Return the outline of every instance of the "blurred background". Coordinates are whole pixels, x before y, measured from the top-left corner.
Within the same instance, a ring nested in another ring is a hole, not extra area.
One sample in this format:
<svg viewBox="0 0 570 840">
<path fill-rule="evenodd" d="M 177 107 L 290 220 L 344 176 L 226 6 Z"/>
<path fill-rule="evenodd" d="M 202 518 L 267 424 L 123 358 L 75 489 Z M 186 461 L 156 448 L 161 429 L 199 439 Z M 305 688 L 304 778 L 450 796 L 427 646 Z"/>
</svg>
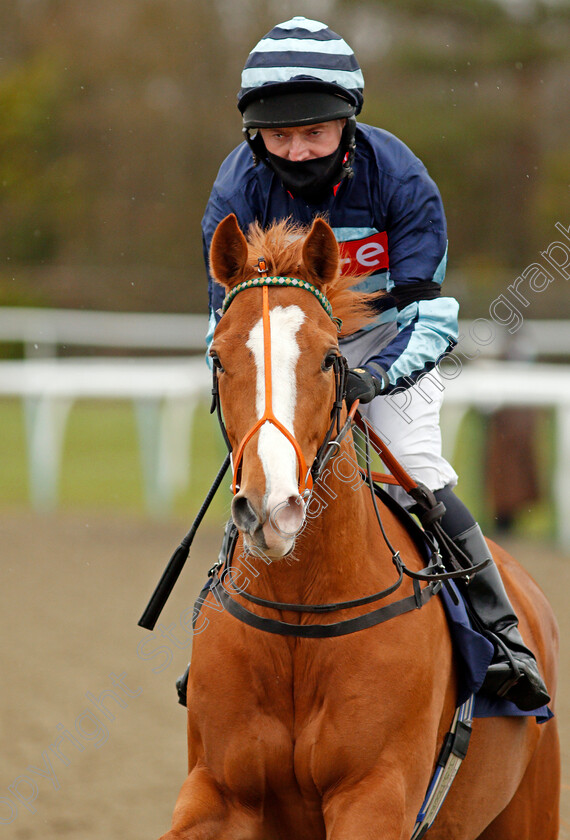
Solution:
<svg viewBox="0 0 570 840">
<path fill-rule="evenodd" d="M 235 104 L 241 68 L 249 50 L 276 22 L 300 11 L 293 3 L 170 0 L 101 0 L 96 4 L 79 0 L 3 0 L 0 11 L 0 303 L 10 324 L 15 316 L 8 307 L 118 312 L 206 313 L 207 301 L 199 224 L 216 172 L 225 155 L 240 141 L 240 117 Z M 323 19 L 351 43 L 363 67 L 366 84 L 362 120 L 395 132 L 419 155 L 440 187 L 448 216 L 450 248 L 447 293 L 460 299 L 462 319 L 489 318 L 490 304 L 558 237 L 555 223 L 569 224 L 570 162 L 570 3 L 527 0 L 468 0 L 461 2 L 313 0 L 304 4 L 303 14 Z M 58 498 L 65 504 L 94 503 L 139 508 L 144 505 L 143 476 L 130 407 L 116 403 L 99 418 L 102 404 L 95 406 L 97 441 L 89 432 L 93 407 L 86 402 L 73 407 L 64 431 Z M 54 348 L 41 344 L 51 325 L 0 328 L 0 355 L 5 359 L 33 358 L 56 352 L 58 356 L 168 354 L 168 346 L 117 347 L 117 329 L 95 347 L 63 332 Z M 4 398 L 1 404 L 4 471 L 0 483 L 0 503 L 22 505 L 31 497 L 20 403 Z M 523 311 L 524 319 L 566 318 L 570 313 L 567 284 L 559 277 Z M 481 463 L 488 438 L 485 417 L 468 417 L 470 463 Z M 176 354 L 201 353 L 203 322 L 192 322 L 186 347 L 181 339 Z M 536 360 L 537 350 L 521 330 L 516 357 Z M 86 448 L 99 452 L 86 488 Z M 190 496 L 175 492 L 171 501 L 178 512 L 188 508 Z M 547 355 L 561 362 L 569 348 L 555 346 Z M 549 430 L 547 414 L 540 421 L 544 449 Z M 484 494 L 472 501 L 490 518 Z M 494 343 L 492 355 L 506 354 L 503 340 Z M 543 510 L 540 528 L 553 528 Z M 114 464 L 112 486 L 104 482 Z"/>
<path fill-rule="evenodd" d="M 196 2 L 189 0 L 74 0 L 4 0 L 0 12 L 0 303 L 110 309 L 185 312 L 206 311 L 199 224 L 220 160 L 240 141 L 240 117 L 235 104 L 241 69 L 248 51 L 274 23 L 299 12 L 298 4 L 263 0 Z M 468 0 L 464 2 L 311 0 L 303 4 L 303 14 L 323 19 L 351 43 L 363 67 L 366 85 L 362 121 L 382 126 L 403 138 L 426 164 L 441 189 L 449 221 L 450 257 L 449 289 L 460 294 L 464 317 L 484 314 L 497 289 L 513 279 L 552 239 L 554 222 L 565 220 L 568 211 L 570 98 L 570 5 L 562 0 Z M 533 317 L 551 316 L 566 298 L 553 290 Z"/>
<path fill-rule="evenodd" d="M 189 658 L 188 644 L 169 642 L 173 665 L 159 677 L 138 652 L 143 633 L 135 624 L 169 556 L 189 526 L 226 452 L 209 410 L 208 379 L 203 357 L 207 293 L 199 223 L 219 164 L 240 139 L 241 119 L 235 104 L 241 69 L 249 50 L 273 25 L 298 13 L 324 21 L 353 46 L 365 74 L 365 104 L 360 119 L 396 133 L 423 160 L 441 190 L 450 227 L 447 293 L 460 299 L 464 335 L 461 376 L 449 376 L 443 443 L 460 476 L 459 492 L 489 532 L 512 550 L 545 587 L 561 620 L 568 623 L 563 597 L 570 579 L 570 350 L 568 281 L 542 255 L 570 226 L 570 2 L 566 0 L 305 0 L 301 5 L 282 0 L 1 0 L 0 19 L 0 556 L 6 607 L 1 614 L 4 666 L 11 675 L 4 699 L 3 767 L 0 776 L 0 831 L 13 838 L 80 836 L 96 840 L 113 833 L 136 840 L 166 831 L 177 789 L 185 773 L 184 714 L 176 705 L 172 683 Z M 62 725 L 71 728 L 88 703 L 87 694 L 109 688 L 108 672 L 126 672 L 143 696 L 115 709 L 108 742 L 58 765 L 61 787 L 34 772 Z M 221 526 L 229 511 L 228 487 L 215 500 L 191 558 L 191 569 L 167 609 L 166 625 L 190 603 L 217 554 Z M 541 291 L 523 283 L 526 305 L 508 289 L 534 264 L 550 271 L 554 279 Z M 570 821 L 570 793 L 565 783 L 563 816 Z M 559 713 L 566 744 L 565 699 Z M 570 767 L 570 745 L 562 753 Z"/>
</svg>

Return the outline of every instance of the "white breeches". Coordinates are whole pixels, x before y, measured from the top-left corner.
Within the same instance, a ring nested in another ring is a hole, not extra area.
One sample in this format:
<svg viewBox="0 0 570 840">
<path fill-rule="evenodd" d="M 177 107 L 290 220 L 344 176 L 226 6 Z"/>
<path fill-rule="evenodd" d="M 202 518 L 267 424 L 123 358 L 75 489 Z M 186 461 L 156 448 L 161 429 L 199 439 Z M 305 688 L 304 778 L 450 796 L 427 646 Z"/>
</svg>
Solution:
<svg viewBox="0 0 570 840">
<path fill-rule="evenodd" d="M 440 374 L 435 369 L 420 378 L 414 386 L 406 389 L 398 389 L 389 395 L 376 397 L 371 403 L 361 406 L 360 410 L 412 478 L 434 491 L 449 485 L 456 486 L 457 475 L 449 463 L 443 458 L 439 417 L 445 389 Z M 355 338 L 341 341 L 341 351 L 346 357 L 351 368 L 360 366 L 381 349 L 395 333 L 395 326 L 387 325 L 372 330 Z M 414 503 L 401 487 L 386 487 L 388 491 L 405 507 Z"/>
</svg>

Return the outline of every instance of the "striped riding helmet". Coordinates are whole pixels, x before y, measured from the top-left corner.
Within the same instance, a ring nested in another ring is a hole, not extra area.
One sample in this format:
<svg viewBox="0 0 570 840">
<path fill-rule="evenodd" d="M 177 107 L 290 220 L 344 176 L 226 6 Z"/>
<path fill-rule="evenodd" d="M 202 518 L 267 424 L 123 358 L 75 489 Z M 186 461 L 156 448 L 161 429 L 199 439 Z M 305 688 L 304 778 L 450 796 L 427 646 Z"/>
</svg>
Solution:
<svg viewBox="0 0 570 840">
<path fill-rule="evenodd" d="M 352 117 L 360 112 L 362 105 L 364 80 L 360 67 L 350 46 L 338 35 L 321 22 L 298 16 L 273 28 L 254 48 L 249 55 L 242 73 L 241 88 L 238 94 L 238 107 L 242 114 L 245 128 L 265 128 L 306 125 L 337 119 Z"/>
</svg>

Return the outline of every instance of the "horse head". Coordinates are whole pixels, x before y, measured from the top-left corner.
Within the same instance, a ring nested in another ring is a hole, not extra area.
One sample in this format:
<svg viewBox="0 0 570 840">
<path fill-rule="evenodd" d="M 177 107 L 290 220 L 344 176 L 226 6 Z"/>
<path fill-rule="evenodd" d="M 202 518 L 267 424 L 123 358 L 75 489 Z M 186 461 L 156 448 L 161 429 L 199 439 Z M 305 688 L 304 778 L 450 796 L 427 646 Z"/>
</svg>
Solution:
<svg viewBox="0 0 570 840">
<path fill-rule="evenodd" d="M 281 221 L 264 231 L 254 224 L 245 238 L 232 214 L 220 223 L 211 242 L 210 263 L 213 276 L 227 289 L 223 315 L 217 327 L 210 353 L 216 372 L 219 396 L 233 457 L 234 477 L 232 515 L 250 550 L 260 551 L 271 557 L 281 557 L 290 551 L 305 519 L 305 501 L 311 486 L 310 468 L 330 426 L 338 379 L 337 360 L 341 358 L 338 343 L 338 321 L 333 317 L 330 301 L 339 305 L 349 331 L 370 314 L 364 296 L 348 291 L 348 280 L 340 281 L 339 248 L 332 230 L 325 221 L 317 217 L 309 231 Z"/>
</svg>

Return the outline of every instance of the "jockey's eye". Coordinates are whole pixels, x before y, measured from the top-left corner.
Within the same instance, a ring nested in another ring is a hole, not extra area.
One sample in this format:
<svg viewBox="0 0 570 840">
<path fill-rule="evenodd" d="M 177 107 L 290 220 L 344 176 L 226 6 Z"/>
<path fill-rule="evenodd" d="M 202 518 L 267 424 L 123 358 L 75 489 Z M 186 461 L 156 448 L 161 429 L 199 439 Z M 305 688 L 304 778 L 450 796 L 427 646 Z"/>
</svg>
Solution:
<svg viewBox="0 0 570 840">
<path fill-rule="evenodd" d="M 217 354 L 214 350 L 211 350 L 209 354 L 214 368 L 215 369 L 220 372 L 224 372 L 224 369 L 219 358 Z"/>
<path fill-rule="evenodd" d="M 329 351 L 325 357 L 321 366 L 323 371 L 326 371 L 331 369 L 335 362 L 337 357 L 337 353 L 333 351 Z"/>
</svg>

